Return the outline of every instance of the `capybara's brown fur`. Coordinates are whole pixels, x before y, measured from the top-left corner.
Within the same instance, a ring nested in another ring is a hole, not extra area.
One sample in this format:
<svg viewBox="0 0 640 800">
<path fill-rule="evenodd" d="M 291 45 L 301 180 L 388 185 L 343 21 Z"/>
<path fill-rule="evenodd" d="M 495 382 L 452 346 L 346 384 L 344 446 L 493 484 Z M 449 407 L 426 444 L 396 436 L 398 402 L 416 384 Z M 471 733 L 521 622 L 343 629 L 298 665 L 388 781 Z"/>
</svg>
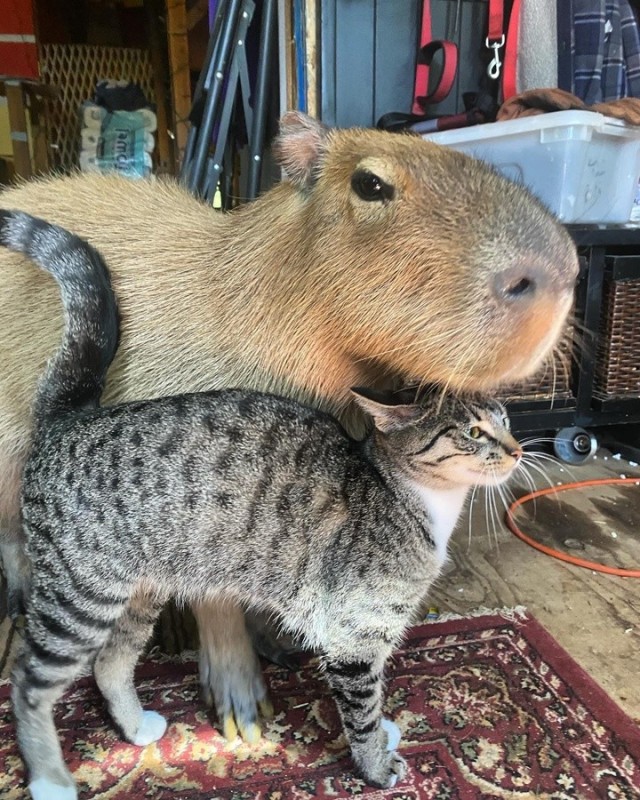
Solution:
<svg viewBox="0 0 640 800">
<path fill-rule="evenodd" d="M 255 202 L 228 214 L 217 213 L 175 185 L 84 175 L 33 182 L 2 193 L 1 206 L 31 212 L 88 239 L 104 255 L 110 267 L 123 318 L 122 344 L 109 378 L 106 402 L 227 386 L 243 386 L 291 394 L 346 416 L 350 386 L 431 381 L 463 389 L 489 389 L 532 373 L 554 346 L 571 304 L 578 261 L 569 236 L 528 193 L 474 160 L 414 137 L 367 130 L 329 130 L 298 114 L 286 115 L 275 152 L 288 178 Z M 51 279 L 19 256 L 0 251 L 0 515 L 8 528 L 18 517 L 18 478 L 30 436 L 30 405 L 37 379 L 60 340 L 62 325 L 60 295 Z"/>
</svg>

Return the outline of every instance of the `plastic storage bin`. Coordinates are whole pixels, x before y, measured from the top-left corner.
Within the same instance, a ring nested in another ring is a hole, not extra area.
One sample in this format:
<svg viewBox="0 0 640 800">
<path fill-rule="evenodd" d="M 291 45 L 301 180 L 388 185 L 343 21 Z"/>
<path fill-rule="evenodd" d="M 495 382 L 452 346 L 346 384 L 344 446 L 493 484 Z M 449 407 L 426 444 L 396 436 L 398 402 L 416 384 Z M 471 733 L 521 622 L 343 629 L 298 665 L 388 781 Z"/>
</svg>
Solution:
<svg viewBox="0 0 640 800">
<path fill-rule="evenodd" d="M 640 176 L 640 128 L 627 125 L 619 120 L 590 111 L 562 111 L 425 135 L 424 138 L 455 149 L 494 165 L 505 177 L 525 185 L 564 223 L 624 224 L 630 220 Z"/>
</svg>

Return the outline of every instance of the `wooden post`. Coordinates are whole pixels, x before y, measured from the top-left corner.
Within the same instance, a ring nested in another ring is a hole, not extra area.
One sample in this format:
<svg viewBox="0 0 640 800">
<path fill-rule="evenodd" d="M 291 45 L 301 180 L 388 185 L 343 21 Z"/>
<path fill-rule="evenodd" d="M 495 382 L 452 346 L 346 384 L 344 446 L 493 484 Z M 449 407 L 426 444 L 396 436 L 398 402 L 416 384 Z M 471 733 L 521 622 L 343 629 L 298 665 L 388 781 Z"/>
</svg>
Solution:
<svg viewBox="0 0 640 800">
<path fill-rule="evenodd" d="M 293 4 L 288 0 L 279 0 L 278 7 L 279 70 L 280 74 L 280 114 L 297 108 L 297 89 L 294 32 L 293 31 Z"/>
<path fill-rule="evenodd" d="M 188 118 L 191 107 L 191 89 L 189 63 L 187 17 L 185 0 L 166 0 L 166 7 L 167 15 L 166 20 L 171 88 L 173 104 L 174 131 L 177 148 L 178 162 L 182 163 L 188 132 Z"/>
<path fill-rule="evenodd" d="M 317 67 L 319 59 L 317 35 L 317 25 L 318 5 L 317 0 L 306 0 L 305 18 L 306 44 L 307 97 L 307 113 L 314 118 L 318 117 L 318 93 L 317 89 L 318 81 L 318 71 Z"/>
<path fill-rule="evenodd" d="M 169 136 L 169 124 L 168 105 L 166 95 L 166 89 L 169 83 L 163 39 L 160 35 L 156 3 L 152 0 L 144 0 L 144 7 L 146 18 L 149 47 L 153 73 L 153 81 L 156 104 L 157 125 L 158 169 L 158 174 L 175 174 L 176 171 L 172 145 Z"/>
<path fill-rule="evenodd" d="M 208 14 L 208 0 L 195 0 L 194 4 L 187 12 L 187 27 L 190 32 L 204 17 L 204 16 Z"/>
<path fill-rule="evenodd" d="M 28 139 L 24 92 L 21 82 L 16 80 L 7 80 L 5 82 L 8 111 L 15 172 L 16 176 L 27 179 L 32 177 L 32 166 Z"/>
<path fill-rule="evenodd" d="M 46 106 L 43 98 L 35 93 L 30 93 L 29 100 L 33 157 L 33 171 L 35 175 L 43 175 L 48 173 L 50 165 L 49 155 L 48 136 L 46 121 Z"/>
</svg>

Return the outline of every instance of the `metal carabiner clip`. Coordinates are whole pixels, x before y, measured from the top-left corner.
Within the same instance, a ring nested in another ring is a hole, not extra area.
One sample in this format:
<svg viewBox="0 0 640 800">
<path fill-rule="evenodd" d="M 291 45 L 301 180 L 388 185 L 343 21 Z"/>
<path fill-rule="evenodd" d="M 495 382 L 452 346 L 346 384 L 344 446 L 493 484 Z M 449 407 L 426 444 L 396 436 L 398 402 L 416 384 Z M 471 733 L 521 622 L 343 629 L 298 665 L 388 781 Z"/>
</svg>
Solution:
<svg viewBox="0 0 640 800">
<path fill-rule="evenodd" d="M 505 45 L 505 35 L 503 34 L 500 40 L 491 41 L 488 37 L 485 42 L 486 48 L 494 50 L 494 56 L 487 68 L 487 74 L 491 79 L 496 80 L 499 78 L 501 71 L 502 63 L 499 56 L 499 50 Z"/>
</svg>

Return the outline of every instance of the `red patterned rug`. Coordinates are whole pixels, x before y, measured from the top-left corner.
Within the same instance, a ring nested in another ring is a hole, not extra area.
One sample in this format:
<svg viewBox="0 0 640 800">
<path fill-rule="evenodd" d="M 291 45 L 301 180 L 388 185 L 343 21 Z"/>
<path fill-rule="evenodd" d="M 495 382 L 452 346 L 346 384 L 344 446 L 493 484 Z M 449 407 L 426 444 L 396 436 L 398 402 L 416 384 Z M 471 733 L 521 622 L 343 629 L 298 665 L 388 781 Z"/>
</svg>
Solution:
<svg viewBox="0 0 640 800">
<path fill-rule="evenodd" d="M 394 798 L 398 800 L 486 800 L 493 798 L 524 800 L 637 800 L 640 796 L 640 731 L 534 619 L 487 616 L 425 625 L 412 630 L 390 670 L 386 712 L 402 729 L 401 751 L 409 763 L 409 778 L 393 790 L 372 790 L 354 775 L 334 706 L 313 660 L 296 674 L 269 665 L 266 672 L 276 712 L 261 744 L 251 747 L 240 742 L 226 743 L 210 724 L 199 703 L 196 662 L 146 663 L 139 668 L 138 685 L 143 704 L 168 716 L 169 729 L 162 741 L 142 749 L 122 743 L 110 726 L 91 678 L 81 680 L 58 707 L 57 721 L 67 761 L 79 784 L 82 799 L 125 800 L 304 800 L 308 798 Z M 0 797 L 6 800 L 24 799 L 23 768 L 15 746 L 7 685 L 0 689 Z"/>
</svg>

